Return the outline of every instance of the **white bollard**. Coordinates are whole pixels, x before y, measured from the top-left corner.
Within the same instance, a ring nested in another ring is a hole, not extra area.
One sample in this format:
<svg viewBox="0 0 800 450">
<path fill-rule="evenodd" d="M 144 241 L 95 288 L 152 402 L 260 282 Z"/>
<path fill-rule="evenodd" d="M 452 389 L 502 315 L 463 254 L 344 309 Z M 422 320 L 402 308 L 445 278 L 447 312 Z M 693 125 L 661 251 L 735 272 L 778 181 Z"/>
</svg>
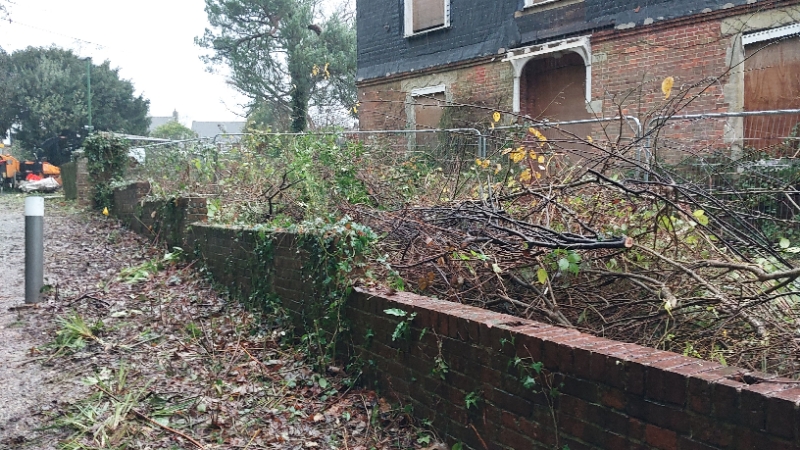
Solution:
<svg viewBox="0 0 800 450">
<path fill-rule="evenodd" d="M 25 200 L 25 303 L 39 303 L 41 296 L 41 291 L 44 284 L 43 277 L 43 233 L 44 201 L 44 197 L 27 197 Z"/>
</svg>

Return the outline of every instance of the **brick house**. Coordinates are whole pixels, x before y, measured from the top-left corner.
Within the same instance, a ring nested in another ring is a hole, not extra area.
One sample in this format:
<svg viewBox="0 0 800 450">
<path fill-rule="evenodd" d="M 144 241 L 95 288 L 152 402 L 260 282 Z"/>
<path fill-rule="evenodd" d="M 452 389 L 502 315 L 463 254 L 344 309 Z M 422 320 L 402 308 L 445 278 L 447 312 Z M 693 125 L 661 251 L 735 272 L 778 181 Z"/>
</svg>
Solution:
<svg viewBox="0 0 800 450">
<path fill-rule="evenodd" d="M 697 97 L 681 113 L 703 113 L 800 107 L 800 1 L 714 0 L 504 0 L 492 2 L 471 0 L 357 0 L 358 52 L 357 80 L 361 129 L 414 129 L 443 126 L 468 126 L 470 122 L 488 124 L 493 110 L 510 111 L 536 119 L 569 120 L 618 115 L 620 111 L 644 119 L 655 116 L 664 99 L 660 84 L 665 77 L 674 77 L 675 92 L 699 83 L 703 87 L 689 92 Z M 480 106 L 455 117 L 446 117 L 444 104 Z M 741 137 L 748 124 L 735 117 L 726 123 Z M 504 120 L 515 120 L 508 114 Z"/>
</svg>

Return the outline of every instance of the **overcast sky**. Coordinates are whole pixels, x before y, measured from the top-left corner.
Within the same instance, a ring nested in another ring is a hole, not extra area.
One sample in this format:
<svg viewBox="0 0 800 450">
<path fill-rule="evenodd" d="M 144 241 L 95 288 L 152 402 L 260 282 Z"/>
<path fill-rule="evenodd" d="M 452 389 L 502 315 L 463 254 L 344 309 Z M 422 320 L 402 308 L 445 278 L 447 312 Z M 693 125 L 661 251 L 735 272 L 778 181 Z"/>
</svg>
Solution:
<svg viewBox="0 0 800 450">
<path fill-rule="evenodd" d="M 108 59 L 112 66 L 119 68 L 121 77 L 132 81 L 137 91 L 150 100 L 150 112 L 152 116 L 169 116 L 175 108 L 179 113 L 181 122 L 189 126 L 192 120 L 211 121 L 241 120 L 243 98 L 226 84 L 224 74 L 208 74 L 199 56 L 203 51 L 194 44 L 194 37 L 202 35 L 207 23 L 203 0 L 138 0 L 133 2 L 116 0 L 15 0 L 9 8 L 11 22 L 0 22 L 0 46 L 9 53 L 30 46 L 56 46 L 71 49 L 80 56 L 94 58 L 96 64 Z"/>
</svg>

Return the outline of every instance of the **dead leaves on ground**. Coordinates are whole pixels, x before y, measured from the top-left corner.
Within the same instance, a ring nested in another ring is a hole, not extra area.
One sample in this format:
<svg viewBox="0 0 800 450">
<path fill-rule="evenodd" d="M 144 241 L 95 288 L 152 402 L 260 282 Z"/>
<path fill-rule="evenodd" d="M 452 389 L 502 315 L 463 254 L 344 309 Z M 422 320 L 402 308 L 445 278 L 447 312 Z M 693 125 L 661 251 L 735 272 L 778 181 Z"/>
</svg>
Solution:
<svg viewBox="0 0 800 450">
<path fill-rule="evenodd" d="M 318 449 L 420 448 L 419 434 L 399 407 L 392 408 L 372 392 L 349 387 L 354 375 L 341 370 L 314 373 L 299 350 L 292 347 L 281 330 L 265 328 L 258 316 L 219 296 L 189 265 L 172 261 L 162 264 L 159 270 L 130 284 L 119 279 L 123 268 L 140 267 L 148 261 L 163 261 L 163 252 L 150 246 L 112 221 L 83 219 L 65 214 L 57 223 L 61 236 L 51 255 L 60 264 L 52 270 L 60 295 L 51 294 L 45 307 L 34 312 L 53 340 L 59 331 L 57 317 L 79 317 L 87 323 L 103 323 L 96 331 L 97 339 L 89 339 L 84 346 L 60 352 L 56 346 L 42 346 L 35 350 L 51 357 L 47 361 L 90 389 L 84 399 L 62 410 L 51 420 L 68 433 L 61 438 L 63 448 L 197 448 L 273 448 Z M 93 245 L 84 245 L 89 236 Z"/>
</svg>

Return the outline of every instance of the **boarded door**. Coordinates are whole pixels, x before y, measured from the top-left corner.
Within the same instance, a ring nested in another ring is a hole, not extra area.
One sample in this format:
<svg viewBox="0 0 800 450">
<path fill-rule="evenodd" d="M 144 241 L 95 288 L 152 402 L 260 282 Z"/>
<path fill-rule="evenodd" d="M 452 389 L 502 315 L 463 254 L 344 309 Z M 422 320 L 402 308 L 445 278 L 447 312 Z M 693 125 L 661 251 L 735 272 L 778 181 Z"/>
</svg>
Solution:
<svg viewBox="0 0 800 450">
<path fill-rule="evenodd" d="M 444 110 L 445 101 L 445 95 L 442 91 L 441 93 L 429 94 L 422 96 L 414 97 L 415 126 L 417 130 L 428 129 L 439 129 Z M 416 145 L 419 147 L 424 147 L 426 151 L 429 151 L 437 146 L 439 138 L 436 133 L 418 133 L 416 137 Z"/>
<path fill-rule="evenodd" d="M 745 49 L 745 89 L 744 102 L 745 110 L 751 111 L 800 108 L 800 38 L 795 37 L 772 42 L 761 42 L 748 45 Z M 800 120 L 800 115 L 781 115 L 780 116 L 748 117 L 744 119 L 744 128 L 745 146 L 751 149 L 766 150 L 777 156 L 783 153 L 782 146 Z"/>
<path fill-rule="evenodd" d="M 586 110 L 585 98 L 586 80 L 586 70 L 584 62 L 580 55 L 570 52 L 558 58 L 550 57 L 532 60 L 527 63 L 523 71 L 521 83 L 521 112 L 536 120 L 563 121 L 586 119 L 591 117 Z M 570 153 L 585 151 L 589 148 L 572 139 L 565 141 L 565 134 L 555 131 L 545 131 L 544 135 L 556 145 L 572 150 Z M 561 128 L 582 138 L 592 134 L 592 124 L 567 125 Z"/>
</svg>

